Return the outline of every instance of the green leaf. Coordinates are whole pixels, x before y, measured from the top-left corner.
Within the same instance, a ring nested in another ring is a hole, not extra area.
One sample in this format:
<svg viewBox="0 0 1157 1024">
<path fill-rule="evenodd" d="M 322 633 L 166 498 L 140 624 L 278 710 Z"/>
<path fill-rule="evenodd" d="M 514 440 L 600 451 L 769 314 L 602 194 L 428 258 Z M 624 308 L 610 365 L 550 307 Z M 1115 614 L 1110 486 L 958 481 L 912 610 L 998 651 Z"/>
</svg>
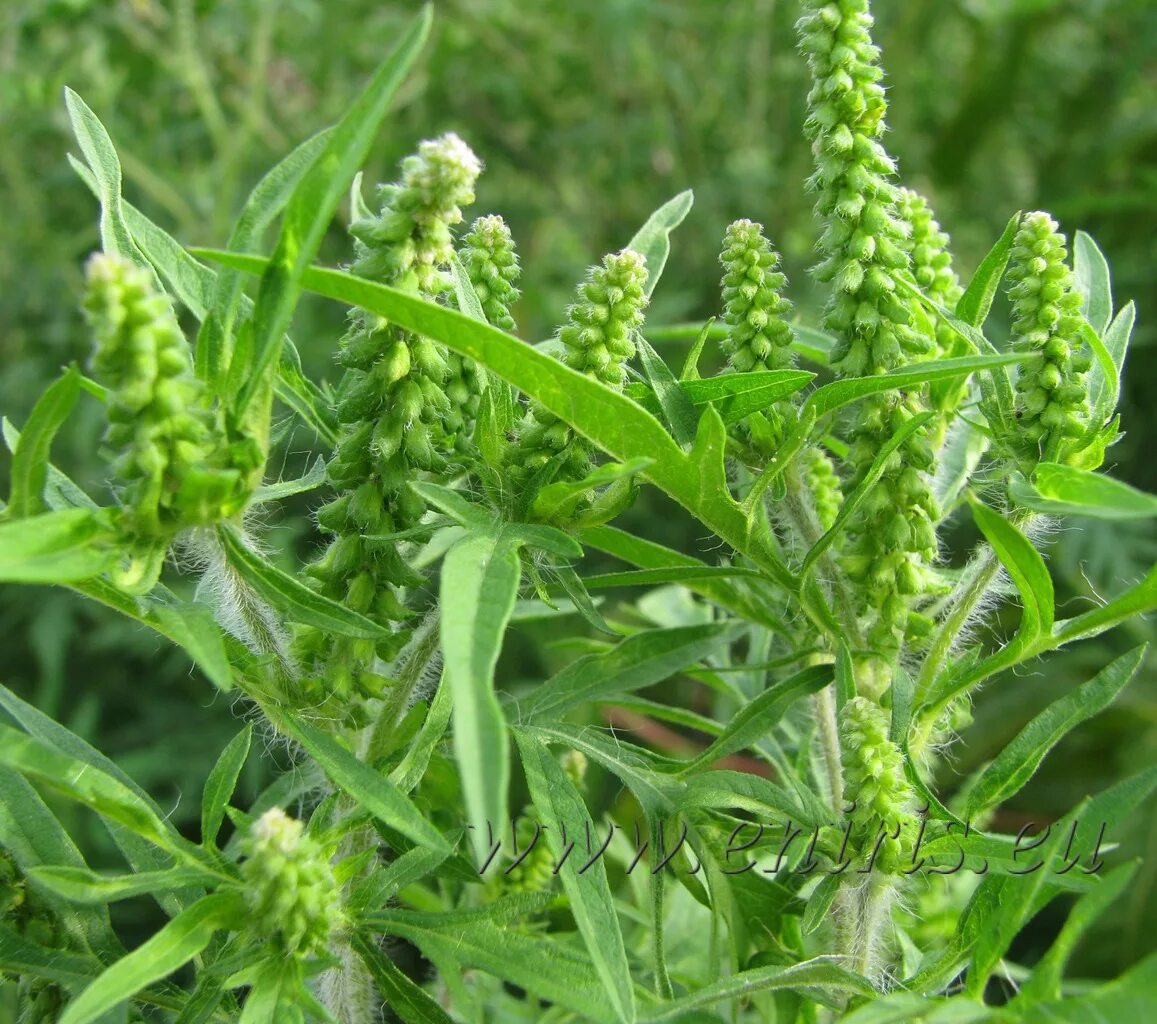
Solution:
<svg viewBox="0 0 1157 1024">
<path fill-rule="evenodd" d="M 650 465 L 652 460 L 645 458 L 636 458 L 627 463 L 606 463 L 596 468 L 582 480 L 576 481 L 563 480 L 551 483 L 540 489 L 535 498 L 533 509 L 535 517 L 548 521 L 562 520 L 570 516 L 577 508 L 582 498 L 596 488 L 626 480 L 640 473 Z"/>
<path fill-rule="evenodd" d="M 26 734 L 0 724 L 0 763 L 89 807 L 104 817 L 124 826 L 162 849 L 188 860 L 191 846 L 166 824 L 146 801 L 117 779 Z"/>
<path fill-rule="evenodd" d="M 121 166 L 114 146 L 105 128 L 95 114 L 74 91 L 65 87 L 65 100 L 74 135 L 85 159 L 95 178 L 101 207 L 100 231 L 104 250 L 139 263 L 143 262 L 126 224 L 121 196 L 122 184 Z"/>
<path fill-rule="evenodd" d="M 107 513 L 84 508 L 70 508 L 0 523 L 0 582 L 19 583 L 69 583 L 87 579 L 114 568 L 120 556 L 113 546 L 117 536 L 109 529 Z"/>
<path fill-rule="evenodd" d="M 323 151 L 297 185 L 286 207 L 276 250 L 260 284 L 253 317 L 252 358 L 230 375 L 238 390 L 233 409 L 242 416 L 259 390 L 266 386 L 268 373 L 278 362 L 284 336 L 290 324 L 304 274 L 320 246 L 331 218 L 359 167 L 364 163 L 380 124 L 427 37 L 432 19 L 432 6 L 427 6 L 411 23 L 359 97 L 333 129 Z"/>
<path fill-rule="evenodd" d="M 1020 224 L 1021 215 L 1018 211 L 1009 221 L 1001 236 L 981 262 L 963 294 L 957 302 L 955 313 L 964 323 L 979 329 L 985 322 L 1009 261 L 1011 248 Z"/>
<path fill-rule="evenodd" d="M 28 517 L 46 509 L 44 494 L 47 480 L 51 445 L 56 435 L 75 405 L 79 392 L 79 371 L 73 366 L 44 391 L 36 403 L 14 449 L 12 465 L 8 515 L 13 518 Z"/>
<path fill-rule="evenodd" d="M 41 864 L 86 869 L 85 860 L 74 842 L 34 788 L 17 772 L 0 767 L 0 846 L 25 873 Z M 123 949 L 112 928 L 107 913 L 101 909 L 79 906 L 49 894 L 44 899 L 45 904 L 55 913 L 61 925 L 71 934 L 79 937 L 93 951 L 105 957 L 118 957 Z"/>
<path fill-rule="evenodd" d="M 626 246 L 645 257 L 648 276 L 645 288 L 646 297 L 651 297 L 661 276 L 670 252 L 670 233 L 681 224 L 692 208 L 694 197 L 692 190 L 688 189 L 680 193 L 659 207 L 648 219 Z"/>
<path fill-rule="evenodd" d="M 723 757 L 749 746 L 769 730 L 799 698 L 819 691 L 833 682 L 833 669 L 831 665 L 817 665 L 808 667 L 765 691 L 745 705 L 730 721 L 720 736 L 695 758 L 679 766 L 679 774 L 684 775 L 708 766 Z"/>
<path fill-rule="evenodd" d="M 27 874 L 32 881 L 71 902 L 83 905 L 92 904 L 105 904 L 163 890 L 220 884 L 220 876 L 195 867 L 183 866 L 152 872 L 144 872 L 125 875 L 104 875 L 84 868 L 47 865 L 28 869 Z"/>
<path fill-rule="evenodd" d="M 600 574 L 584 578 L 584 583 L 591 589 L 598 589 L 631 586 L 650 586 L 666 584 L 688 585 L 696 581 L 734 578 L 763 579 L 762 573 L 740 566 L 726 566 L 690 565 L 690 566 L 659 569 L 642 569 Z"/>
<path fill-rule="evenodd" d="M 804 407 L 814 408 L 819 417 L 859 399 L 890 390 L 899 390 L 928 382 L 966 376 L 984 370 L 989 370 L 1023 362 L 1027 357 L 1021 353 L 996 353 L 926 361 L 911 364 L 886 374 L 872 376 L 843 378 L 818 388 L 807 397 Z"/>
<path fill-rule="evenodd" d="M 1016 643 L 1027 644 L 1052 630 L 1054 618 L 1054 590 L 1051 578 L 1043 559 L 1029 540 L 1007 519 L 999 513 L 974 500 L 971 505 L 975 521 L 1015 584 L 1022 600 L 1022 620 L 1016 636 Z"/>
<path fill-rule="evenodd" d="M 266 561 L 231 527 L 220 526 L 217 533 L 229 564 L 257 595 L 293 620 L 330 633 L 361 638 L 377 639 L 385 635 L 385 630 L 368 618 L 312 590 L 296 579 Z"/>
<path fill-rule="evenodd" d="M 577 1013 L 580 1019 L 595 1024 L 615 1024 L 621 1019 L 613 1009 L 588 955 L 547 936 L 504 926 L 505 922 L 453 913 L 443 914 L 422 914 L 400 911 L 385 911 L 368 918 L 366 924 L 412 942 L 430 958 L 460 967 L 480 969 Z M 496 909 L 493 904 L 483 912 L 489 913 Z"/>
<path fill-rule="evenodd" d="M 249 754 L 252 736 L 252 724 L 247 724 L 243 730 L 226 746 L 212 768 L 205 784 L 202 797 L 201 836 L 203 845 L 214 846 L 225 814 L 225 809 L 233 795 L 241 771 Z"/>
<path fill-rule="evenodd" d="M 698 416 L 692 403 L 682 389 L 680 383 L 667 365 L 642 334 L 638 334 L 636 341 L 641 364 L 646 378 L 675 440 L 682 446 L 689 444 L 695 437 Z"/>
<path fill-rule="evenodd" d="M 229 692 L 234 688 L 233 675 L 221 631 L 207 606 L 193 602 L 155 604 L 153 613 L 169 635 L 185 650 L 210 681 L 222 692 Z"/>
<path fill-rule="evenodd" d="M 453 738 L 472 835 L 472 844 L 482 863 L 488 849 L 488 829 L 499 832 L 508 820 L 509 746 L 505 720 L 494 691 L 494 672 L 506 628 L 512 614 L 521 577 L 521 564 L 515 543 L 498 533 L 470 535 L 447 552 L 442 569 L 440 608 L 445 680 L 453 700 Z"/>
<path fill-rule="evenodd" d="M 142 989 L 172 973 L 204 950 L 217 930 L 237 925 L 245 911 L 236 892 L 221 892 L 205 897 L 170 921 L 149 940 L 105 971 L 74 1000 L 68 1005 L 60 1019 L 60 1024 L 88 1024 L 134 996 Z"/>
<path fill-rule="evenodd" d="M 766 966 L 744 971 L 700 988 L 640 1017 L 640 1024 L 657 1024 L 661 1022 L 682 1020 L 685 1013 L 726 1000 L 735 1000 L 760 992 L 788 989 L 802 991 L 823 1004 L 831 1006 L 840 1005 L 830 993 L 845 992 L 870 998 L 876 995 L 876 991 L 867 979 L 838 965 L 839 957 L 822 956 L 789 966 Z"/>
<path fill-rule="evenodd" d="M 797 323 L 790 325 L 794 336 L 793 348 L 810 361 L 827 368 L 830 364 L 830 354 L 835 344 L 835 338 L 824 332 L 802 324 Z"/>
<path fill-rule="evenodd" d="M 1079 229 L 1075 234 L 1073 248 L 1074 284 L 1082 299 L 1082 310 L 1086 319 L 1098 336 L 1103 336 L 1112 316 L 1112 299 L 1109 267 L 1105 258 L 1090 235 Z"/>
<path fill-rule="evenodd" d="M 1157 517 L 1157 498 L 1103 474 L 1058 463 L 1041 463 L 1036 467 L 1031 483 L 1022 476 L 1014 476 L 1009 485 L 1009 494 L 1020 506 L 1042 512 L 1059 515 L 1077 515 L 1106 520 L 1123 520 Z"/>
<path fill-rule="evenodd" d="M 715 322 L 715 318 L 711 318 L 705 322 L 695 338 L 686 358 L 680 374 L 680 382 L 696 380 L 700 379 L 698 364 L 705 346 L 711 335 Z"/>
<path fill-rule="evenodd" d="M 569 905 L 597 973 L 620 1021 L 630 1024 L 635 1020 L 635 1006 L 631 971 L 603 859 L 599 858 L 580 874 L 578 864 L 563 866 L 559 872 Z M 594 835 L 597 829 L 575 786 L 549 749 L 535 736 L 519 730 L 514 730 L 525 772 L 531 800 L 543 821 L 548 824 L 543 833 L 557 864 L 566 853 L 566 840 L 561 830 L 564 826 L 569 836 Z"/>
<path fill-rule="evenodd" d="M 282 708 L 271 712 L 274 723 L 307 750 L 334 784 L 387 826 L 401 833 L 416 843 L 440 851 L 448 850 L 446 840 L 396 785 L 367 764 L 360 761 L 334 738 Z"/>
<path fill-rule="evenodd" d="M 1120 385 L 1129 343 L 1132 335 L 1136 315 L 1134 302 L 1130 301 L 1117 312 L 1101 339 L 1105 351 L 1112 362 L 1115 373 L 1102 366 L 1100 359 L 1095 360 L 1089 372 L 1088 382 L 1090 406 L 1103 421 L 1109 419 L 1117 407 L 1120 396 Z"/>
<path fill-rule="evenodd" d="M 808 898 L 802 921 L 802 927 L 805 934 L 814 933 L 829 917 L 831 907 L 842 881 L 839 875 L 830 873 L 825 875 L 821 881 Z"/>
<path fill-rule="evenodd" d="M 688 457 L 656 419 L 625 395 L 565 366 L 562 362 L 507 334 L 433 302 L 338 271 L 313 268 L 306 271 L 302 280 L 306 289 L 386 317 L 400 326 L 439 341 L 455 352 L 485 366 L 541 404 L 615 459 L 624 462 L 640 457 L 654 460 L 642 474 L 680 503 L 725 542 L 742 551 L 786 586 L 795 582 L 767 543 L 749 533 L 749 518 L 726 490 L 722 464 L 726 431 L 719 416 L 701 415 L 700 434 L 712 442 L 711 458 L 705 461 L 703 448 Z M 259 274 L 269 262 L 255 257 L 200 249 L 201 255 Z"/>
<path fill-rule="evenodd" d="M 693 405 L 714 404 L 728 426 L 738 423 L 751 414 L 789 397 L 815 378 L 815 374 L 797 370 L 771 370 L 721 374 L 712 378 L 680 381 L 679 387 Z"/>
<path fill-rule="evenodd" d="M 1152 954 L 1123 973 L 1120 977 L 1102 984 L 1090 991 L 1067 995 L 1052 1002 L 1031 1004 L 1022 1008 L 1013 1003 L 998 1019 L 1001 1024 L 1105 1024 L 1109 1022 L 1141 1022 L 1150 1019 L 1154 1005 L 1157 1005 L 1157 954 Z"/>
<path fill-rule="evenodd" d="M 453 1024 L 452 1020 L 432 997 L 400 970 L 375 941 L 360 933 L 355 933 L 351 943 L 372 976 L 379 995 L 404 1024 Z"/>
<path fill-rule="evenodd" d="M 698 559 L 613 527 L 600 526 L 580 529 L 576 534 L 582 543 L 646 570 L 659 572 L 687 570 L 683 585 L 689 590 L 702 595 L 720 606 L 779 633 L 786 632 L 785 624 L 768 611 L 767 602 L 758 600 L 730 583 L 714 571 L 717 567 L 707 565 Z"/>
<path fill-rule="evenodd" d="M 315 163 L 328 142 L 331 132 L 327 129 L 304 141 L 271 169 L 256 185 L 247 200 L 229 238 L 228 247 L 231 251 L 253 252 L 264 231 L 285 206 L 303 177 Z M 195 365 L 199 377 L 209 383 L 215 392 L 221 392 L 232 351 L 232 341 L 238 315 L 242 309 L 243 274 L 227 269 L 216 275 L 195 345 Z"/>
<path fill-rule="evenodd" d="M 659 683 L 684 670 L 734 640 L 740 631 L 738 625 L 713 623 L 703 625 L 643 631 L 627 638 L 605 653 L 588 655 L 573 662 L 518 703 L 519 720 L 529 723 L 544 719 L 558 720 L 568 709 L 613 695 L 632 692 Z"/>
<path fill-rule="evenodd" d="M 326 481 L 326 465 L 324 457 L 319 456 L 305 475 L 298 478 L 261 486 L 255 492 L 252 501 L 252 505 L 264 504 L 311 491 L 323 486 Z"/>
<path fill-rule="evenodd" d="M 46 947 L 30 941 L 15 931 L 12 927 L 0 920 L 0 970 L 13 975 L 17 978 L 38 978 L 54 982 L 69 989 L 76 989 L 91 981 L 99 967 L 98 963 L 89 958 L 57 948 Z"/>
<path fill-rule="evenodd" d="M 967 818 L 976 819 L 980 813 L 1002 803 L 1022 788 L 1032 777 L 1048 752 L 1070 731 L 1108 706 L 1135 675 L 1147 652 L 1147 645 L 1142 645 L 1112 662 L 1092 679 L 1054 702 L 1028 723 L 985 770 L 969 792 Z"/>
<path fill-rule="evenodd" d="M 1067 916 L 1059 934 L 1045 955 L 1037 962 L 1029 979 L 1021 985 L 1019 992 L 1011 1005 L 1015 1009 L 1032 1002 L 1047 999 L 1060 999 L 1064 969 L 1080 938 L 1104 911 L 1123 894 L 1136 874 L 1139 860 L 1122 865 L 1106 874 L 1092 891 L 1081 896 Z"/>
</svg>

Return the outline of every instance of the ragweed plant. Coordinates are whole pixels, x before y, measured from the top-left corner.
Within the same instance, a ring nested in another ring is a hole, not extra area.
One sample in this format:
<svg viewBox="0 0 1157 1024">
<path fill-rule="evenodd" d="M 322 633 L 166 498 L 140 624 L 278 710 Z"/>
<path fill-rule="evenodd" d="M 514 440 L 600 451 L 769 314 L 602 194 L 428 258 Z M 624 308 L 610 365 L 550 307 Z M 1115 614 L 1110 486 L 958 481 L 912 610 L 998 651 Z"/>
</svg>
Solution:
<svg viewBox="0 0 1157 1024">
<path fill-rule="evenodd" d="M 818 327 L 797 317 L 772 239 L 751 219 L 723 231 L 718 327 L 647 326 L 645 317 L 692 194 L 679 194 L 587 272 L 553 339 L 535 343 L 513 334 L 521 269 L 509 228 L 494 214 L 461 226 L 482 162 L 456 134 L 423 141 L 369 208 L 354 175 L 429 26 L 429 11 L 417 20 L 340 124 L 294 151 L 257 186 L 225 250 L 188 250 L 120 196 L 116 149 L 94 113 L 69 93 L 81 175 L 100 200 L 103 251 L 89 265 L 90 376 L 72 366 L 50 387 L 20 429 L 5 421 L 12 485 L 0 522 L 0 581 L 64 586 L 170 640 L 251 717 L 204 782 L 200 834 L 184 835 L 120 767 L 11 692 L 0 688 L 0 964 L 22 1020 L 317 1021 L 855 1022 L 1140 1019 L 1155 996 L 1152 958 L 1105 984 L 1069 985 L 1064 967 L 1082 931 L 1128 884 L 1133 864 L 1110 862 L 1114 832 L 1157 786 L 1154 768 L 1120 781 L 1040 830 L 1010 834 L 997 814 L 1066 733 L 1111 703 L 1143 664 L 1145 647 L 1121 655 L 1043 709 L 975 776 L 954 778 L 949 754 L 981 686 L 1025 686 L 1013 671 L 1157 608 L 1157 569 L 1112 598 L 1058 619 L 1044 527 L 1071 514 L 1110 521 L 1153 517 L 1157 500 L 1098 471 L 1120 429 L 1116 411 L 1134 308 L 1114 310 L 1107 264 L 1086 234 L 1069 245 L 1047 213 L 1018 214 L 965 285 L 927 201 L 905 188 L 883 142 L 887 104 L 867 0 L 804 0 L 798 39 L 813 79 L 804 131 L 813 144 L 820 282 L 828 291 Z M 90 496 L 48 460 L 53 439 L 80 400 L 104 406 L 108 489 Z M 336 358 L 340 380 L 310 382 L 287 332 L 304 291 L 350 309 L 345 336 L 296 338 Z M 556 638 L 553 675 L 526 679 L 499 660 L 509 634 L 544 620 Z M 98 873 L 66 829 L 61 800 L 87 806 L 106 826 L 125 864 Z M 311 494 L 310 552 L 277 551 L 260 509 L 294 494 Z M 300 480 L 273 480 L 278 402 L 325 457 Z M 257 728 L 267 750 L 288 746 L 295 763 L 248 807 L 235 793 Z M 1013 941 L 1040 909 L 1063 897 L 1074 911 L 1044 956 L 1022 964 Z M 323 234 L 353 180 L 348 270 L 313 265 Z M 165 920 L 129 951 L 107 904 L 148 896 Z M 653 523 L 690 515 L 703 550 L 670 549 Z M 1012 307 L 1011 340 L 997 345 L 988 314 L 1003 285 Z M 686 335 L 694 343 L 678 374 L 654 345 Z M 281 215 L 280 236 L 265 258 L 259 229 Z M 610 524 L 641 498 L 633 530 Z M 174 308 L 201 325 L 190 344 Z M 705 373 L 713 338 L 725 366 Z"/>
</svg>

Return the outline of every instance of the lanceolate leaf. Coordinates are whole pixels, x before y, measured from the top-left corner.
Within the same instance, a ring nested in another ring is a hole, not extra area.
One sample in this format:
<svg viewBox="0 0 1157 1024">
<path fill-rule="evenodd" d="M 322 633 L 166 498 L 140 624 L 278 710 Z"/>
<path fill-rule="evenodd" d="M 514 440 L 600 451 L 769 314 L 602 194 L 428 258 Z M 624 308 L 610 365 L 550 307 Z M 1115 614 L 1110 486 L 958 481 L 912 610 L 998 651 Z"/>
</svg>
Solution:
<svg viewBox="0 0 1157 1024">
<path fill-rule="evenodd" d="M 75 758 L 10 727 L 0 724 L 0 763 L 87 806 L 108 819 L 122 825 L 166 851 L 188 858 L 191 846 L 158 816 L 149 804 L 118 780 Z"/>
<path fill-rule="evenodd" d="M 89 579 L 113 568 L 120 556 L 115 547 L 116 537 L 110 528 L 105 512 L 73 507 L 0 523 L 0 582 L 19 583 L 68 583 Z"/>
<path fill-rule="evenodd" d="M 998 805 L 1018 791 L 1033 775 L 1048 752 L 1070 731 L 1108 706 L 1135 675 L 1147 652 L 1147 646 L 1143 645 L 1116 659 L 1092 679 L 1053 703 L 1037 716 L 1004 748 L 971 789 L 969 796 L 967 816 L 975 820 L 981 812 Z"/>
<path fill-rule="evenodd" d="M 980 371 L 1003 367 L 1024 361 L 1026 357 L 1019 353 L 999 353 L 917 362 L 885 374 L 873 376 L 843 378 L 826 385 L 811 393 L 804 404 L 816 410 L 818 417 L 867 396 L 891 390 L 900 390 L 927 382 L 966 376 Z"/>
<path fill-rule="evenodd" d="M 984 325 L 1009 260 L 1012 245 L 1022 217 L 1019 212 L 1011 217 L 1001 236 L 982 261 L 957 304 L 955 312 L 962 322 L 979 329 Z"/>
<path fill-rule="evenodd" d="M 220 827 L 225 815 L 225 809 L 233 795 L 239 776 L 249 754 L 252 735 L 252 725 L 247 726 L 228 744 L 214 765 L 205 784 L 202 800 L 201 835 L 203 844 L 215 845 Z"/>
<path fill-rule="evenodd" d="M 682 223 L 693 205 L 694 197 L 692 190 L 685 190 L 666 202 L 653 213 L 625 247 L 644 255 L 648 274 L 645 290 L 648 299 L 652 295 L 661 276 L 670 252 L 670 233 Z"/>
<path fill-rule="evenodd" d="M 684 1020 L 687 1012 L 730 999 L 735 999 L 763 991 L 790 989 L 806 991 L 827 1005 L 838 1005 L 835 993 L 845 992 L 868 997 L 875 995 L 875 990 L 867 979 L 838 965 L 838 958 L 824 956 L 786 967 L 776 966 L 761 967 L 744 971 L 677 999 L 657 1010 L 649 1012 L 640 1017 L 640 1024 L 656 1024 L 660 1022 Z"/>
<path fill-rule="evenodd" d="M 972 502 L 974 518 L 1014 582 L 1022 599 L 1022 622 L 1017 635 L 1017 642 L 1027 643 L 1052 629 L 1054 617 L 1054 594 L 1052 581 L 1044 561 L 1028 539 L 1005 517 L 977 502 Z"/>
<path fill-rule="evenodd" d="M 97 182 L 101 209 L 101 237 L 104 250 L 139 263 L 142 261 L 125 221 L 121 195 L 121 166 L 114 147 L 104 126 L 93 112 L 75 92 L 66 88 L 65 99 L 75 138 Z"/>
<path fill-rule="evenodd" d="M 259 555 L 231 527 L 223 526 L 216 531 L 230 565 L 237 573 L 260 597 L 295 621 L 310 625 L 327 632 L 349 636 L 376 639 L 384 635 L 385 630 L 366 617 L 310 589 L 295 578 L 275 567 Z"/>
<path fill-rule="evenodd" d="M 157 619 L 164 627 L 168 635 L 176 640 L 215 686 L 224 693 L 234 689 L 233 676 L 221 630 L 216 623 L 208 606 L 191 602 L 173 602 L 166 604 L 157 604 L 153 610 Z"/>
<path fill-rule="evenodd" d="M 88 1024 L 99 1019 L 104 1013 L 131 998 L 142 989 L 173 972 L 204 950 L 218 929 L 238 926 L 244 915 L 244 908 L 238 892 L 222 892 L 207 896 L 169 922 L 149 940 L 108 969 L 68 1005 L 59 1024 Z"/>
<path fill-rule="evenodd" d="M 1103 474 L 1061 464 L 1041 463 L 1036 468 L 1031 483 L 1018 475 L 1009 484 L 1009 494 L 1020 506 L 1037 511 L 1060 515 L 1076 515 L 1108 520 L 1142 519 L 1157 516 L 1157 498 Z"/>
<path fill-rule="evenodd" d="M 563 864 L 559 872 L 570 906 L 595 968 L 621 1022 L 631 1024 L 635 1019 L 635 1005 L 631 972 L 604 861 L 600 858 L 583 871 L 585 864 L 580 861 Z M 532 801 L 545 828 L 545 840 L 557 863 L 561 862 L 568 844 L 580 835 L 595 834 L 596 828 L 575 786 L 548 748 L 533 735 L 516 730 L 515 734 Z"/>
<path fill-rule="evenodd" d="M 431 26 L 432 8 L 427 6 L 407 29 L 365 89 L 329 136 L 324 150 L 295 189 L 284 213 L 280 237 L 273 258 L 261 282 L 254 310 L 254 330 L 251 359 L 231 379 L 239 390 L 233 407 L 241 415 L 261 388 L 267 386 L 266 374 L 278 361 L 283 337 L 287 331 L 302 283 L 302 277 L 318 249 L 332 216 L 356 172 L 364 162 L 378 128 L 407 72 L 422 48 Z"/>
<path fill-rule="evenodd" d="M 212 885 L 220 882 L 222 877 L 194 867 L 179 867 L 153 872 L 142 872 L 125 875 L 104 875 L 79 867 L 44 866 L 28 869 L 28 876 L 37 884 L 77 904 L 103 904 L 161 890 Z"/>
<path fill-rule="evenodd" d="M 354 936 L 353 945 L 370 972 L 380 995 L 392 1011 L 406 1024 L 453 1024 L 452 1020 L 435 1000 L 398 968 L 388 954 L 373 940 L 359 933 Z"/>
<path fill-rule="evenodd" d="M 337 787 L 389 827 L 396 830 L 418 844 L 439 850 L 447 849 L 446 840 L 399 788 L 373 768 L 359 760 L 348 750 L 326 733 L 281 709 L 272 713 L 275 723 L 307 750 Z"/>
<path fill-rule="evenodd" d="M 812 373 L 798 370 L 770 370 L 723 374 L 711 378 L 680 381 L 679 388 L 695 406 L 713 402 L 727 426 L 737 423 L 746 417 L 794 394 L 816 376 Z"/>
<path fill-rule="evenodd" d="M 480 864 L 484 862 L 491 842 L 489 834 L 502 835 L 508 824 L 509 746 L 505 720 L 494 691 L 494 672 L 506 628 L 512 614 L 521 577 L 521 563 L 515 542 L 499 533 L 470 534 L 449 551 L 443 563 L 441 585 L 441 631 L 446 683 L 453 699 L 454 750 L 457 757 L 472 834 L 472 842 Z"/>
<path fill-rule="evenodd" d="M 1112 300 L 1109 268 L 1104 256 L 1090 235 L 1078 229 L 1074 237 L 1073 250 L 1074 284 L 1082 299 L 1082 310 L 1089 324 L 1098 336 L 1103 336 L 1112 316 Z"/>
<path fill-rule="evenodd" d="M 543 719 L 556 720 L 572 707 L 616 694 L 627 693 L 658 683 L 696 663 L 737 636 L 739 628 L 728 624 L 708 624 L 704 625 L 645 631 L 622 641 L 608 652 L 581 658 L 544 683 L 518 705 L 520 718 L 527 722 Z"/>
<path fill-rule="evenodd" d="M 698 414 L 671 370 L 643 335 L 638 335 L 637 342 L 640 362 L 666 422 L 675 440 L 681 445 L 688 445 L 695 437 Z"/>
<path fill-rule="evenodd" d="M 799 698 L 818 691 L 833 681 L 833 669 L 831 665 L 811 666 L 782 682 L 774 685 L 744 706 L 731 720 L 721 735 L 698 756 L 680 767 L 680 773 L 686 775 L 738 750 L 743 749 L 765 734 Z"/>
<path fill-rule="evenodd" d="M 79 394 L 79 372 L 72 366 L 64 375 L 47 388 L 36 403 L 14 449 L 11 470 L 11 487 L 7 513 L 14 518 L 26 517 L 45 510 L 46 506 L 44 495 L 50 460 L 50 448 L 53 440 L 73 408 Z"/>
</svg>

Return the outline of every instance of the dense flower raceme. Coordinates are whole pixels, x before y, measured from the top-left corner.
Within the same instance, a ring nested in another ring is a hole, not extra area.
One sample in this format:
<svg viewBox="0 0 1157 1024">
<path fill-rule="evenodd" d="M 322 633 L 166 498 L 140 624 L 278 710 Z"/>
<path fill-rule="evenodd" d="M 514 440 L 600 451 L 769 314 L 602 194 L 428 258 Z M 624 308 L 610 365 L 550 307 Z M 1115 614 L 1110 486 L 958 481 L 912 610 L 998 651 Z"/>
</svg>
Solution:
<svg viewBox="0 0 1157 1024">
<path fill-rule="evenodd" d="M 456 363 L 461 388 L 446 389 L 451 370 L 444 347 L 355 308 L 338 356 L 345 370 L 336 398 L 341 434 L 328 468 L 328 479 L 339 495 L 317 511 L 318 525 L 334 538 L 323 558 L 310 569 L 325 594 L 382 623 L 404 621 L 412 614 L 405 604 L 404 589 L 422 582 L 406 563 L 393 535 L 417 527 L 427 507 L 408 484 L 417 472 L 443 470 L 465 427 L 471 404 L 468 371 Z M 473 201 L 480 162 L 456 134 L 421 143 L 417 153 L 403 161 L 401 182 L 380 188 L 381 212 L 352 224 L 357 256 L 351 272 L 434 300 L 452 290 L 448 268 L 454 252 L 451 228 L 462 220 L 461 207 Z M 375 671 L 375 657 L 392 657 L 405 639 L 402 631 L 381 642 L 328 637 L 317 631 L 303 631 L 297 652 L 326 695 L 378 695 L 385 680 Z"/>
<path fill-rule="evenodd" d="M 921 332 L 900 286 L 900 278 L 911 271 L 909 229 L 900 209 L 901 192 L 893 182 L 894 164 L 880 143 L 886 108 L 878 50 L 869 38 L 872 22 L 867 0 L 807 1 L 798 32 L 813 75 L 806 129 L 812 140 L 817 169 L 811 181 L 819 196 L 816 208 L 825 226 L 818 246 L 824 258 L 815 273 L 834 288 L 823 322 L 838 340 L 832 354 L 833 365 L 846 377 L 884 373 L 933 351 L 934 340 Z M 913 600 L 933 584 L 926 565 L 938 555 L 934 525 L 940 515 L 928 477 L 935 461 L 924 431 L 914 431 L 888 462 L 881 479 L 852 524 L 844 562 L 856 583 L 871 644 L 892 657 L 906 637 L 922 631 L 927 623 L 912 611 Z M 885 442 L 926 407 L 920 388 L 865 399 L 852 433 L 849 459 L 853 468 L 852 487 L 866 474 Z M 888 672 L 875 668 L 863 678 L 877 690 L 887 683 Z"/>
<path fill-rule="evenodd" d="M 114 457 L 113 473 L 119 483 L 125 528 L 134 538 L 168 540 L 182 529 L 214 523 L 239 512 L 244 504 L 243 473 L 253 467 L 257 455 L 242 444 L 230 446 L 217 428 L 201 383 L 194 377 L 190 351 L 167 297 L 156 289 L 150 272 L 123 258 L 103 253 L 92 256 L 88 266 L 88 285 L 85 307 L 94 335 L 93 373 L 108 389 L 108 429 L 105 440 Z"/>
<path fill-rule="evenodd" d="M 575 303 L 568 307 L 566 323 L 558 333 L 565 350 L 564 360 L 568 366 L 614 388 L 621 389 L 625 380 L 624 364 L 636 353 L 635 333 L 642 326 L 647 299 L 645 289 L 647 274 L 644 256 L 629 249 L 605 256 L 602 264 L 591 268 L 577 290 Z M 525 483 L 543 475 L 578 481 L 590 470 L 592 447 L 564 422 L 537 403 L 530 404 L 517 445 L 511 452 L 511 472 Z"/>
<path fill-rule="evenodd" d="M 1062 460 L 1088 428 L 1089 414 L 1085 376 L 1092 362 L 1080 339 L 1081 301 L 1068 266 L 1065 239 L 1048 213 L 1036 212 L 1025 216 L 1014 240 L 1008 269 L 1009 295 L 1013 305 L 1012 346 L 1033 357 L 1021 366 L 1017 382 L 1015 435 L 1010 439 L 1015 457 L 1029 467 L 1038 460 Z"/>
</svg>

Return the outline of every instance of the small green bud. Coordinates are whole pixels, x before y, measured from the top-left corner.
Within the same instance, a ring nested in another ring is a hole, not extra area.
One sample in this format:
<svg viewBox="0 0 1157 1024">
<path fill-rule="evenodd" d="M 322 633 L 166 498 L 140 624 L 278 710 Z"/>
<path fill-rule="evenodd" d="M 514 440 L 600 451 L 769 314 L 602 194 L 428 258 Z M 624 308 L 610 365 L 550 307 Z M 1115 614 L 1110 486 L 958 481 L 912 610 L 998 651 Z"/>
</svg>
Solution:
<svg viewBox="0 0 1157 1024">
<path fill-rule="evenodd" d="M 338 889 L 327 857 L 315 839 L 304 834 L 301 822 L 291 819 L 280 808 L 273 808 L 261 816 L 252 826 L 244 842 L 245 860 L 242 865 L 242 877 L 245 884 L 245 897 L 252 915 L 250 930 L 255 940 L 273 943 L 284 955 L 305 957 L 322 951 L 343 922 Z"/>
</svg>

